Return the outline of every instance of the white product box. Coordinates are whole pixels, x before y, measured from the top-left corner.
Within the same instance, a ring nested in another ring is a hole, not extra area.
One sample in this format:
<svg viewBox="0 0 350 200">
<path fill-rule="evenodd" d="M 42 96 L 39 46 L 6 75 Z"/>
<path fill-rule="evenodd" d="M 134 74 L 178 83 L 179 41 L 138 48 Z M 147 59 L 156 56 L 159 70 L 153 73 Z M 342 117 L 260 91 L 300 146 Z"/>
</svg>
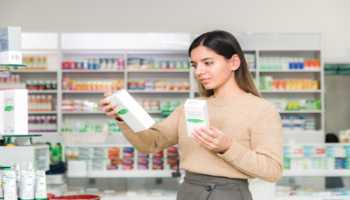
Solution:
<svg viewBox="0 0 350 200">
<path fill-rule="evenodd" d="M 3 90 L 3 108 L 0 115 L 2 115 L 3 119 L 3 134 L 8 135 L 24 135 L 28 134 L 28 91 L 25 89 L 18 89 L 14 90 Z"/>
<path fill-rule="evenodd" d="M 126 123 L 134 132 L 137 132 L 145 130 L 149 128 L 154 125 L 155 121 L 152 118 L 141 106 L 126 90 L 121 90 L 119 91 L 114 93 L 109 97 L 108 98 L 111 102 L 111 103 L 117 107 L 117 113 Z"/>
<path fill-rule="evenodd" d="M 18 51 L 9 51 L 5 52 L 0 52 L 0 65 L 22 65 L 22 53 Z"/>
<path fill-rule="evenodd" d="M 209 126 L 209 119 L 207 103 L 205 100 L 190 99 L 186 100 L 184 107 L 186 120 L 187 132 L 188 136 L 192 137 L 192 134 L 195 128 L 206 126 Z"/>
</svg>

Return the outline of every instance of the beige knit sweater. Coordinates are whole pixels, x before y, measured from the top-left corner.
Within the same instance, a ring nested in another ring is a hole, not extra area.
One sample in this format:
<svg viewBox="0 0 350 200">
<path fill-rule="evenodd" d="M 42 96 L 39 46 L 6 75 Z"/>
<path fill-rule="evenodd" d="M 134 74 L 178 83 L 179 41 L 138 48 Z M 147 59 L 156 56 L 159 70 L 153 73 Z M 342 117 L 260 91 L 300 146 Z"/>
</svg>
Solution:
<svg viewBox="0 0 350 200">
<path fill-rule="evenodd" d="M 273 105 L 262 98 L 261 98 L 248 93 L 243 95 L 230 98 L 217 98 L 213 97 L 205 98 L 208 104 L 209 120 L 210 125 L 218 129 L 232 137 L 232 145 L 224 154 L 218 154 L 210 151 L 201 146 L 190 137 L 187 136 L 184 115 L 183 106 L 178 107 L 170 116 L 147 130 L 135 133 L 123 122 L 117 122 L 123 133 L 131 144 L 135 146 L 139 151 L 153 153 L 173 145 L 178 144 L 180 153 L 180 168 L 193 172 L 217 176 L 236 178 L 260 178 L 267 181 L 275 182 L 282 176 L 282 130 L 280 117 Z"/>
</svg>

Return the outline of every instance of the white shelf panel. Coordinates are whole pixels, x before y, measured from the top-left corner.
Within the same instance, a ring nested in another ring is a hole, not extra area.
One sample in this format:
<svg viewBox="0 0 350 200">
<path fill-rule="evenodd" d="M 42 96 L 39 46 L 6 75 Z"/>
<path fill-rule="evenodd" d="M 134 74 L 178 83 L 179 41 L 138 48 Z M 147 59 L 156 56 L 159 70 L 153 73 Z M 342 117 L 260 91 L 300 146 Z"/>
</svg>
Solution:
<svg viewBox="0 0 350 200">
<path fill-rule="evenodd" d="M 29 94 L 56 94 L 57 92 L 57 90 L 31 90 L 30 89 Z"/>
<path fill-rule="evenodd" d="M 98 111 L 89 112 L 83 111 L 63 111 L 62 114 L 69 115 L 100 115 L 104 114 L 104 112 Z"/>
<path fill-rule="evenodd" d="M 320 114 L 323 112 L 319 110 L 301 110 L 299 111 L 279 111 L 279 113 L 284 114 Z"/>
<path fill-rule="evenodd" d="M 284 141 L 285 145 L 296 144 L 302 144 L 306 143 L 311 144 L 319 144 L 324 143 L 324 131 L 322 130 L 294 130 L 284 129 L 283 132 Z"/>
<path fill-rule="evenodd" d="M 319 69 L 315 69 L 311 70 L 259 70 L 260 73 L 319 73 L 322 71 Z"/>
<path fill-rule="evenodd" d="M 121 171 L 114 170 L 116 171 L 111 170 L 109 171 L 89 171 L 88 173 L 88 177 L 95 178 L 104 178 L 123 177 L 136 177 L 140 178 L 153 177 L 172 177 L 172 172 L 174 171 L 168 170 L 158 170 L 160 171 L 154 170 L 136 170 L 126 171 L 120 170 Z"/>
<path fill-rule="evenodd" d="M 321 90 L 261 90 L 258 92 L 265 93 L 321 93 Z"/>
<path fill-rule="evenodd" d="M 69 115 L 104 115 L 105 113 L 101 111 L 94 111 L 90 112 L 84 111 L 62 111 L 62 114 Z M 146 111 L 147 113 L 152 114 L 161 114 L 161 111 Z"/>
<path fill-rule="evenodd" d="M 62 70 L 63 73 L 124 73 L 124 70 Z"/>
<path fill-rule="evenodd" d="M 151 194 L 140 194 L 136 191 L 134 192 L 130 192 L 130 194 L 120 195 L 103 195 L 101 198 L 101 200 L 141 200 L 139 199 L 146 200 L 176 200 L 176 192 L 173 193 L 175 194 L 165 194 L 161 193 L 153 195 Z"/>
<path fill-rule="evenodd" d="M 165 93 L 171 93 L 169 94 L 173 93 L 175 94 L 180 93 L 178 94 L 185 93 L 190 93 L 190 91 L 158 91 L 142 90 L 128 90 L 128 92 L 133 93 L 158 93 L 163 94 L 163 93 L 167 94 Z"/>
<path fill-rule="evenodd" d="M 310 177 L 315 176 L 319 176 L 317 177 L 324 176 L 328 177 L 337 176 L 343 176 L 341 177 L 348 176 L 346 177 L 350 176 L 350 169 L 346 170 L 342 169 L 343 170 L 317 170 L 311 169 L 313 170 L 284 170 L 283 175 L 283 176 L 287 177 L 302 176 Z"/>
<path fill-rule="evenodd" d="M 191 71 L 189 70 L 168 70 L 152 69 L 147 69 L 149 70 L 141 69 L 131 69 L 126 71 L 129 73 L 188 73 Z"/>
<path fill-rule="evenodd" d="M 25 89 L 26 87 L 26 85 L 22 83 L 18 84 L 0 84 L 0 90 L 5 89 Z"/>
<path fill-rule="evenodd" d="M 42 74 L 53 74 L 57 73 L 57 71 L 47 70 L 15 70 L 10 72 L 15 73 L 30 74 L 37 74 L 35 73 Z"/>
<path fill-rule="evenodd" d="M 129 170 L 131 171 L 125 170 L 103 170 L 99 171 L 88 171 L 87 174 L 77 174 L 70 172 L 66 174 L 71 178 L 80 178 L 84 177 L 95 178 L 152 178 L 152 177 L 156 178 L 160 177 L 164 178 L 168 177 L 172 177 L 172 173 L 175 171 L 169 170 Z"/>
<path fill-rule="evenodd" d="M 75 91 L 67 90 L 63 90 L 62 93 L 73 94 L 103 94 L 106 92 L 102 91 Z"/>
<path fill-rule="evenodd" d="M 36 112 L 29 112 L 30 115 L 37 114 L 57 114 L 57 112 L 55 111 L 38 111 Z"/>
<path fill-rule="evenodd" d="M 349 200 L 350 198 L 350 196 L 328 196 L 324 197 L 318 196 L 309 196 L 305 195 L 305 196 L 298 195 L 296 196 L 276 197 L 275 200 Z"/>
<path fill-rule="evenodd" d="M 300 133 L 305 134 L 323 134 L 323 131 L 321 130 L 297 130 L 283 129 L 284 134 L 302 134 Z"/>
</svg>

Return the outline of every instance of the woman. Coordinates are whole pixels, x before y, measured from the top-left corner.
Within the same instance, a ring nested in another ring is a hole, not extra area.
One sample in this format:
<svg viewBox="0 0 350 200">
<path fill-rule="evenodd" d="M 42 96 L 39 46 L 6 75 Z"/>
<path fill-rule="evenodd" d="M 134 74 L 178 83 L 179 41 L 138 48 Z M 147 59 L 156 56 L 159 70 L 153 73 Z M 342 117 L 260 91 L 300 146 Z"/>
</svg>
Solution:
<svg viewBox="0 0 350 200">
<path fill-rule="evenodd" d="M 185 180 L 178 191 L 177 200 L 184 200 L 208 199 L 217 200 L 251 200 L 247 179 L 252 178 L 258 178 L 275 183 L 282 175 L 282 131 L 280 117 L 272 104 L 261 98 L 255 87 L 240 45 L 232 34 L 224 31 L 213 31 L 202 34 L 193 41 L 188 52 L 195 75 L 198 80 L 201 98 L 207 100 L 210 126 L 196 129 L 193 133 L 193 137 L 187 137 L 183 106 L 178 107 L 170 116 L 147 130 L 135 133 L 116 115 L 115 109 L 106 98 L 101 101 L 102 109 L 107 115 L 116 119 L 125 136 L 139 151 L 152 153 L 160 151 L 172 145 L 179 144 L 180 158 L 180 167 L 186 171 Z"/>
</svg>

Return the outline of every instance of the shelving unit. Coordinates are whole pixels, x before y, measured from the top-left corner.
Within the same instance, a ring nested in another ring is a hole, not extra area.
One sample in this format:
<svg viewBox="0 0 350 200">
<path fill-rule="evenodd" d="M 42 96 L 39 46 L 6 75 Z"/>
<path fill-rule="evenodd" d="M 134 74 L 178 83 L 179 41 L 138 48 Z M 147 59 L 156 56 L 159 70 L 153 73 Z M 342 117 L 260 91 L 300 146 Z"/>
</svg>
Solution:
<svg viewBox="0 0 350 200">
<path fill-rule="evenodd" d="M 124 178 L 133 177 L 137 178 L 158 177 L 173 177 L 173 172 L 177 171 L 172 167 L 176 167 L 176 162 L 174 163 L 178 157 L 177 148 L 172 147 L 155 154 L 146 154 L 138 152 L 137 150 L 129 145 L 96 144 L 89 144 L 87 145 L 66 145 L 65 150 L 68 163 L 68 170 L 67 175 L 71 178 L 87 177 L 92 178 Z"/>
<path fill-rule="evenodd" d="M 316 177 L 314 176 L 323 177 L 349 177 L 350 175 L 350 170 L 317 170 L 311 169 L 313 170 L 286 170 L 284 171 L 283 176 L 288 177 L 295 177 L 299 176 L 304 177 Z"/>
<path fill-rule="evenodd" d="M 187 48 L 191 38 L 188 34 L 176 35 L 176 40 L 171 45 L 162 43 L 169 39 L 170 35 L 155 34 L 150 40 L 147 35 L 130 36 L 123 34 L 110 34 L 105 38 L 101 38 L 99 34 L 69 34 L 64 33 L 59 36 L 55 37 L 50 34 L 50 41 L 42 41 L 40 35 L 35 39 L 41 43 L 28 45 L 25 41 L 25 55 L 48 55 L 49 70 L 45 71 L 36 70 L 30 71 L 16 71 L 15 73 L 29 78 L 44 77 L 51 77 L 57 81 L 57 90 L 39 91 L 31 91 L 30 94 L 51 94 L 57 97 L 56 111 L 44 113 L 57 116 L 57 128 L 59 133 L 66 119 L 70 121 L 85 119 L 83 121 L 104 123 L 107 119 L 102 112 L 98 111 L 89 112 L 63 111 L 60 102 L 65 99 L 71 100 L 78 99 L 84 99 L 97 103 L 102 97 L 105 91 L 76 91 L 66 90 L 61 83 L 65 77 L 71 77 L 78 80 L 104 80 L 116 78 L 124 80 L 123 86 L 138 99 L 170 100 L 175 98 L 181 100 L 195 96 L 196 90 L 196 83 L 191 69 L 187 70 L 133 69 L 128 61 L 138 59 L 159 61 L 174 60 L 187 60 Z M 319 89 L 305 90 L 259 90 L 266 99 L 279 98 L 295 100 L 307 98 L 320 100 L 321 106 L 320 110 L 311 109 L 307 110 L 281 110 L 281 116 L 306 116 L 316 119 L 316 130 L 306 130 L 298 129 L 285 131 L 286 140 L 294 142 L 323 142 L 324 132 L 324 99 L 323 62 L 319 35 L 294 37 L 290 35 L 275 36 L 262 34 L 243 35 L 238 34 L 238 38 L 241 42 L 250 66 L 250 70 L 255 80 L 257 87 L 260 88 L 263 77 L 267 75 L 281 79 L 311 79 L 319 81 Z M 291 70 L 279 69 L 265 69 L 261 67 L 265 57 L 299 57 L 307 59 L 319 59 L 321 67 L 317 69 L 295 69 Z M 170 80 L 174 79 L 187 81 L 190 86 L 189 90 L 183 91 L 155 91 L 128 89 L 128 81 L 140 79 L 150 80 L 165 79 Z M 93 69 L 87 70 L 77 69 L 61 69 L 62 62 L 76 59 L 81 62 L 85 59 L 92 59 L 121 58 L 125 64 L 124 69 Z M 149 111 L 151 115 L 158 118 L 162 111 Z M 286 172 L 286 176 L 291 176 L 295 172 Z M 44 114 L 42 113 L 31 113 L 31 115 Z"/>
</svg>

